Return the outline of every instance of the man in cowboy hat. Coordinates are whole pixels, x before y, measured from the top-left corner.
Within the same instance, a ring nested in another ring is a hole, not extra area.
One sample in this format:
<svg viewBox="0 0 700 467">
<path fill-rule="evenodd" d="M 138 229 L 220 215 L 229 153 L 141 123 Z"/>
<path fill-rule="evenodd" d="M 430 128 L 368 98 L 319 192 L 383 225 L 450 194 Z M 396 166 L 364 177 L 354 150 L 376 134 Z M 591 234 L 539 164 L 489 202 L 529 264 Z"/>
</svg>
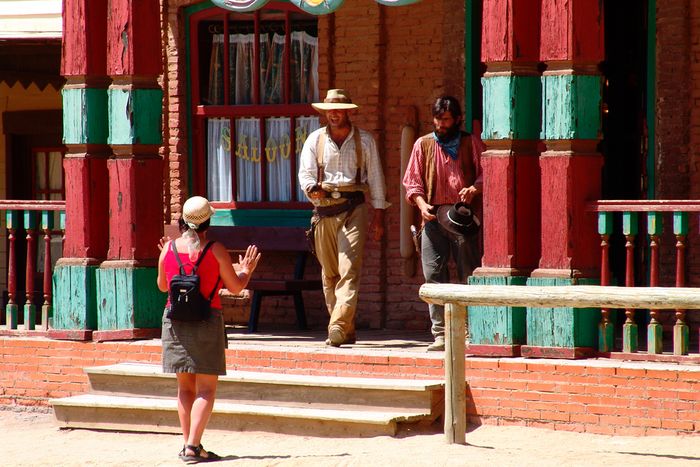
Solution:
<svg viewBox="0 0 700 467">
<path fill-rule="evenodd" d="M 422 220 L 421 259 L 425 281 L 429 283 L 442 283 L 449 282 L 448 262 L 451 255 L 456 263 L 459 282 L 464 282 L 480 262 L 479 236 L 474 233 L 478 230 L 479 219 L 473 215 L 473 209 L 480 201 L 482 189 L 480 161 L 483 144 L 478 138 L 461 131 L 462 113 L 459 102 L 452 96 L 442 96 L 433 103 L 432 110 L 434 132 L 421 137 L 415 143 L 403 179 L 407 201 L 419 209 Z M 429 351 L 445 350 L 445 333 L 444 307 L 430 304 L 429 311 L 434 342 L 428 347 Z"/>
<path fill-rule="evenodd" d="M 331 89 L 322 103 L 311 104 L 318 111 L 325 114 L 327 125 L 311 133 L 305 142 L 300 156 L 299 183 L 315 207 L 311 222 L 315 252 L 322 268 L 322 278 L 325 300 L 330 316 L 327 345 L 337 346 L 355 343 L 355 316 L 358 298 L 358 291 L 366 235 L 368 229 L 375 242 L 383 236 L 384 211 L 389 205 L 385 199 L 385 183 L 376 144 L 371 134 L 352 125 L 349 116 L 349 111 L 358 107 L 351 99 L 347 91 L 340 89 Z M 368 211 L 365 200 L 373 206 L 372 218 L 367 229 Z"/>
</svg>

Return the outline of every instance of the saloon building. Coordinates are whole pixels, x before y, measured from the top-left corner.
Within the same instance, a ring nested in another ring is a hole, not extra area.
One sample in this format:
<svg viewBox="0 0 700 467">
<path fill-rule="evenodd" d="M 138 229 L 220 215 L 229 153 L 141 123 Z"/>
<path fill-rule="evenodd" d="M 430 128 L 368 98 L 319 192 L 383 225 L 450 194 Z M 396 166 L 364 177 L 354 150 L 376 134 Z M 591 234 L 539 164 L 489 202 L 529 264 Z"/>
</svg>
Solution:
<svg viewBox="0 0 700 467">
<path fill-rule="evenodd" d="M 367 243 L 357 328 L 428 330 L 426 305 L 417 297 L 422 275 L 407 228 L 418 219 L 401 195 L 402 160 L 417 137 L 431 131 L 430 103 L 441 94 L 456 95 L 465 105 L 465 130 L 479 133 L 487 148 L 482 157 L 484 180 L 483 259 L 469 282 L 478 284 L 547 285 L 551 284 L 696 285 L 698 265 L 692 244 L 696 239 L 697 119 L 694 99 L 696 12 L 688 3 L 648 0 L 631 7 L 614 1 L 460 0 L 289 0 L 146 1 L 104 0 L 9 1 L 10 9 L 0 13 L 0 86 L 2 122 L 0 157 L 8 234 L 5 326 L 31 321 L 49 295 L 52 337 L 74 339 L 138 337 L 158 328 L 164 299 L 154 284 L 158 238 L 172 230 L 187 196 L 207 196 L 218 209 L 213 223 L 220 238 L 255 233 L 253 239 L 268 245 L 307 225 L 311 209 L 296 181 L 297 160 L 305 135 L 325 122 L 310 106 L 330 88 L 346 88 L 360 107 L 352 116 L 353 123 L 374 133 L 382 158 L 390 203 L 384 240 Z M 554 347 L 563 357 L 601 348 L 628 334 L 628 351 L 644 339 L 649 324 L 661 324 L 654 332 L 670 339 L 675 325 L 685 326 L 683 341 L 696 340 L 692 315 L 668 313 L 562 310 L 541 322 L 524 308 L 469 310 L 473 351 L 512 355 Z M 258 276 L 272 282 L 300 278 L 294 267 L 299 242 L 288 241 L 283 248 L 267 248 Z M 301 323 L 295 295 L 272 295 L 258 301 L 260 326 L 271 327 Z M 309 326 L 322 328 L 328 319 L 319 290 L 303 290 L 302 314 Z M 230 297 L 226 313 L 230 322 L 248 322 L 251 299 Z M 47 201 L 65 199 L 65 205 L 36 203 L 36 216 L 20 216 L 10 200 Z M 302 279 L 318 281 L 319 268 L 309 258 Z M 46 224 L 40 210 L 66 211 Z M 623 329 L 623 323 L 638 325 L 639 339 Z M 41 288 L 52 266 L 53 287 Z M 56 28 L 57 7 L 62 20 L 61 42 Z M 53 234 L 48 244 L 31 232 Z M 44 267 L 47 245 L 51 267 Z"/>
</svg>

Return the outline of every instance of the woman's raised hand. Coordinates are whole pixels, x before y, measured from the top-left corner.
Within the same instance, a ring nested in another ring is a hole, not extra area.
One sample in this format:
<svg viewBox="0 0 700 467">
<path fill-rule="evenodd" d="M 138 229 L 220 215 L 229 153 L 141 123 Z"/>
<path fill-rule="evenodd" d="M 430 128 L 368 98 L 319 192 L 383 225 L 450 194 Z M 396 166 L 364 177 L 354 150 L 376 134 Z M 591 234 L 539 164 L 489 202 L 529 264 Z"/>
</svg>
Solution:
<svg viewBox="0 0 700 467">
<path fill-rule="evenodd" d="M 254 271 L 258 264 L 261 254 L 258 250 L 257 246 L 253 245 L 249 245 L 246 250 L 245 255 L 239 255 L 239 265 L 241 270 L 248 273 L 249 275 Z"/>
</svg>

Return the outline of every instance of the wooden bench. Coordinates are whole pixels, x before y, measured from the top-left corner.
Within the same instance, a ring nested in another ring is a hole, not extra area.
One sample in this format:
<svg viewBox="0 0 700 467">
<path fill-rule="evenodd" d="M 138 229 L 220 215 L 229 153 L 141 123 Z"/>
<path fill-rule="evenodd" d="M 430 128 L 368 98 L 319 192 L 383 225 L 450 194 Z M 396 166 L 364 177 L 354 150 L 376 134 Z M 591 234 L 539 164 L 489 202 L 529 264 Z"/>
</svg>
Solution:
<svg viewBox="0 0 700 467">
<path fill-rule="evenodd" d="M 310 290 L 322 290 L 322 284 L 320 279 L 304 279 L 307 260 L 310 252 L 305 234 L 305 229 L 300 227 L 269 227 L 247 226 L 211 226 L 208 232 L 208 238 L 220 242 L 230 251 L 238 251 L 245 250 L 248 245 L 256 245 L 265 258 L 267 252 L 290 252 L 295 253 L 295 261 L 292 279 L 260 278 L 256 272 L 253 278 L 248 284 L 247 289 L 252 292 L 251 307 L 248 328 L 249 332 L 257 331 L 262 299 L 266 296 L 293 296 L 297 325 L 300 330 L 308 329 L 302 292 Z M 237 261 L 237 253 L 233 253 L 231 258 Z"/>
</svg>

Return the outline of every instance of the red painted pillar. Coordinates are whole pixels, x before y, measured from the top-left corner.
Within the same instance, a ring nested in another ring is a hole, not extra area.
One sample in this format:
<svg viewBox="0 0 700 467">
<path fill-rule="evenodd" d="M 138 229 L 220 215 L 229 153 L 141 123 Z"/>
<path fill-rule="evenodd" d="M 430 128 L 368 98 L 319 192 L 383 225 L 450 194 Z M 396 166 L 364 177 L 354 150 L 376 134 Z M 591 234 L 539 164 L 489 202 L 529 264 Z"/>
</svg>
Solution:
<svg viewBox="0 0 700 467">
<path fill-rule="evenodd" d="M 603 22 L 601 4 L 598 0 L 553 0 L 542 3 L 542 19 L 540 57 L 547 67 L 543 77 L 543 102 L 542 131 L 547 150 L 540 157 L 542 184 L 542 228 L 541 237 L 542 253 L 538 270 L 533 272 L 533 277 L 558 277 L 569 278 L 598 276 L 599 241 L 597 235 L 595 214 L 586 211 L 586 203 L 600 198 L 602 157 L 596 150 L 601 134 L 601 77 L 598 65 L 604 58 Z"/>
<path fill-rule="evenodd" d="M 526 276 L 537 266 L 539 230 L 539 176 L 538 159 L 540 96 L 540 80 L 538 66 L 539 42 L 539 0 L 488 0 L 483 5 L 482 60 L 486 63 L 487 70 L 482 81 L 484 89 L 484 130 L 482 135 L 487 147 L 482 159 L 484 178 L 484 254 L 481 268 L 476 271 L 476 275 Z"/>
<path fill-rule="evenodd" d="M 598 0 L 550 0 L 542 2 L 540 56 L 546 68 L 542 75 L 542 103 L 541 134 L 547 149 L 540 155 L 541 191 L 541 255 L 538 269 L 534 270 L 526 283 L 531 286 L 598 284 L 600 247 L 595 213 L 587 211 L 586 204 L 600 198 L 602 157 L 596 150 L 601 134 L 601 100 L 602 79 L 598 66 L 604 57 L 602 3 Z M 521 347 L 522 356 L 539 357 L 578 358 L 592 354 L 598 343 L 597 336 L 600 313 L 593 309 L 558 307 L 554 309 L 529 307 L 527 311 L 527 344 Z"/>
<path fill-rule="evenodd" d="M 162 73 L 161 28 L 159 1 L 111 0 L 107 36 L 107 70 L 113 81 L 109 91 L 109 114 L 110 136 L 109 141 L 115 156 L 108 164 L 110 182 L 109 199 L 109 260 L 133 260 L 145 265 L 153 265 L 158 256 L 157 243 L 161 235 L 163 226 L 162 183 L 162 158 L 159 154 L 161 138 L 162 91 L 158 83 L 158 77 Z"/>
<path fill-rule="evenodd" d="M 97 330 L 92 337 L 99 340 L 151 337 L 159 335 L 165 297 L 156 287 L 158 243 L 163 231 L 163 160 L 159 153 L 162 142 L 162 89 L 157 81 L 162 73 L 161 20 L 159 0 L 109 0 L 109 13 L 107 27 L 107 72 L 112 80 L 108 93 L 109 144 L 113 154 L 107 165 L 109 177 L 109 247 L 106 259 L 96 273 L 97 291 Z"/>
<path fill-rule="evenodd" d="M 66 203 L 66 221 L 63 257 L 58 260 L 54 272 L 54 317 L 49 337 L 82 340 L 89 339 L 96 324 L 95 283 L 95 269 L 106 256 L 108 243 L 107 160 L 112 153 L 108 145 L 107 104 L 107 89 L 109 82 L 106 72 L 106 26 L 108 13 L 107 0 L 65 0 L 63 14 L 63 39 L 61 73 L 68 79 L 63 89 L 63 138 L 67 151 L 64 163 Z"/>
<path fill-rule="evenodd" d="M 66 221 L 64 257 L 85 260 L 91 264 L 98 264 L 107 254 L 107 180 L 106 161 L 111 152 L 107 144 L 106 92 L 109 82 L 106 72 L 106 32 L 107 0 L 66 0 L 64 4 L 63 21 L 63 40 L 61 73 L 68 80 L 63 90 L 64 98 L 64 140 L 68 149 L 64 160 L 66 204 Z"/>
<path fill-rule="evenodd" d="M 540 253 L 539 248 L 540 179 L 538 166 L 541 98 L 541 83 L 539 73 L 539 0 L 486 0 L 483 4 L 482 58 L 487 68 L 482 80 L 484 125 L 482 136 L 487 148 L 482 157 L 484 192 L 484 253 L 481 266 L 469 280 L 469 284 L 486 284 L 524 286 L 529 274 L 537 265 Z M 525 307 L 469 307 L 470 354 L 514 356 L 520 354 L 520 346 L 525 343 Z"/>
</svg>

